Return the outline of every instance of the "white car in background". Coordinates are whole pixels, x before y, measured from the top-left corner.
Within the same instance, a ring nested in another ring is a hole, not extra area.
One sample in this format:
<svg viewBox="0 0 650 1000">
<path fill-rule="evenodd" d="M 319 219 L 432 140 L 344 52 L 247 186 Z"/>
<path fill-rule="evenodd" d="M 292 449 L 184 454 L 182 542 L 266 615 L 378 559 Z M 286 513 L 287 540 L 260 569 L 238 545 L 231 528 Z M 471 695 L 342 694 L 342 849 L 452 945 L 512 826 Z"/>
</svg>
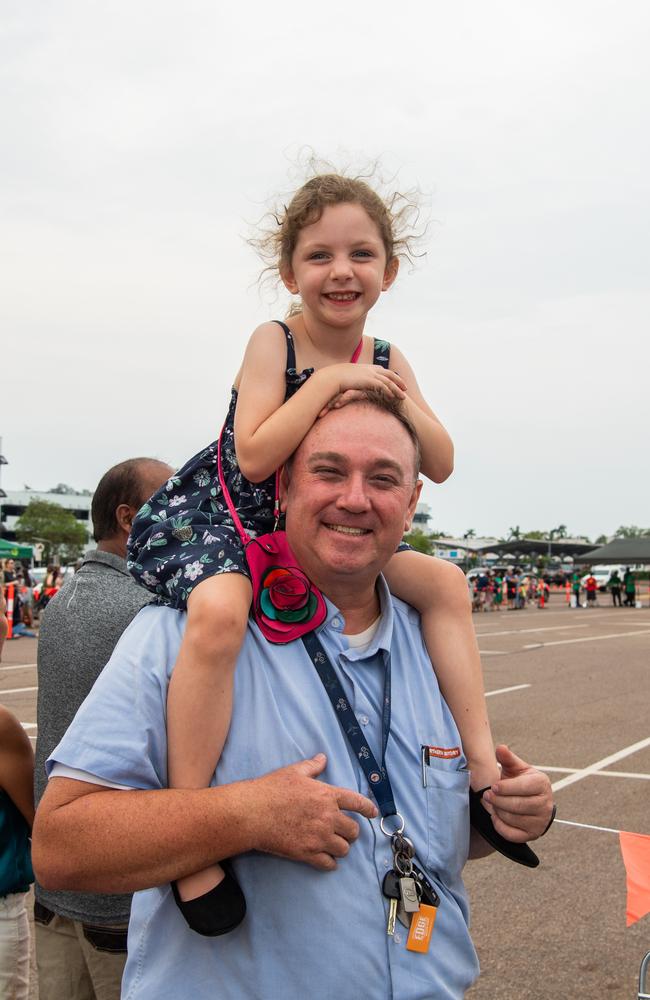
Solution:
<svg viewBox="0 0 650 1000">
<path fill-rule="evenodd" d="M 626 570 L 626 566 L 609 565 L 605 566 L 593 566 L 591 572 L 586 574 L 581 579 L 581 585 L 584 589 L 588 577 L 592 576 L 596 579 L 599 591 L 604 591 L 609 580 L 613 572 L 617 571 L 622 584 L 624 574 Z"/>
</svg>

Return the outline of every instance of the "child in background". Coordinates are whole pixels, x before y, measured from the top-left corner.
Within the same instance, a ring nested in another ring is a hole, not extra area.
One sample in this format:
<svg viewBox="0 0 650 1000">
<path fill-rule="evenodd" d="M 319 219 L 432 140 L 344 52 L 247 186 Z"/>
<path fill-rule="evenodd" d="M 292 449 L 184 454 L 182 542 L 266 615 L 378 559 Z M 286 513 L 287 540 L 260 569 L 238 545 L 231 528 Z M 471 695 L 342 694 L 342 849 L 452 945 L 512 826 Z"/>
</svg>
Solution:
<svg viewBox="0 0 650 1000">
<path fill-rule="evenodd" d="M 33 787 L 34 757 L 30 741 L 17 718 L 0 704 L 0 996 L 17 1000 L 28 1000 L 30 968 L 30 935 L 27 908 L 27 894 L 34 879 L 30 855 L 31 826 L 34 818 Z M 4 598 L 0 587 L 0 654 L 6 630 Z"/>
<path fill-rule="evenodd" d="M 397 277 L 400 256 L 409 256 L 408 204 L 396 194 L 386 202 L 364 181 L 332 173 L 312 177 L 277 216 L 278 229 L 261 243 L 273 253 L 278 274 L 290 293 L 300 297 L 300 308 L 284 322 L 265 322 L 253 332 L 234 384 L 222 442 L 225 481 L 246 531 L 257 535 L 272 530 L 276 471 L 292 453 L 315 421 L 329 409 L 342 407 L 369 387 L 399 398 L 421 441 L 423 474 L 440 484 L 453 469 L 453 446 L 449 435 L 423 397 L 412 368 L 398 348 L 364 335 L 368 313 Z M 218 483 L 216 442 L 190 460 L 136 515 L 130 542 L 129 567 L 136 578 L 174 608 L 187 609 L 187 627 L 168 691 L 168 782 L 171 787 L 207 787 L 227 736 L 231 713 L 234 669 L 247 624 L 252 592 L 245 557 Z M 420 611 L 426 644 L 444 696 L 459 728 L 475 791 L 492 784 L 499 776 L 487 715 L 479 656 L 472 626 L 465 577 L 455 566 L 408 549 L 396 553 L 385 572 L 391 592 Z M 246 903 L 227 861 L 178 881 L 172 888 L 185 920 L 200 933 L 211 935 L 229 932 L 243 919 Z M 357 364 L 350 361 L 360 346 Z"/>
</svg>

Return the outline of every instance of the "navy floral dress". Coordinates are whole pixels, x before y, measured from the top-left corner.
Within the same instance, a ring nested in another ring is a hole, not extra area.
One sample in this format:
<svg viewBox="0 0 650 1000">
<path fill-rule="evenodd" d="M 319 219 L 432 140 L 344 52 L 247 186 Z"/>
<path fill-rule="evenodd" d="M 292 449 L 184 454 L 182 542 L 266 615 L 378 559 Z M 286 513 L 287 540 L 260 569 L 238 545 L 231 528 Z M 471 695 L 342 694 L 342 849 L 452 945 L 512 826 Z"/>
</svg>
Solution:
<svg viewBox="0 0 650 1000">
<path fill-rule="evenodd" d="M 218 477 L 216 440 L 192 458 L 139 510 L 134 520 L 128 544 L 127 566 L 136 580 L 157 596 L 158 602 L 185 610 L 189 594 L 197 584 L 212 575 L 235 572 L 250 576 L 239 537 L 224 499 Z M 260 483 L 251 483 L 240 472 L 235 451 L 234 420 L 238 391 L 233 388 L 223 433 L 222 450 L 223 475 L 234 505 L 247 532 L 254 536 L 274 530 L 275 474 Z M 287 348 L 286 387 L 285 402 L 310 378 L 314 368 L 296 371 L 295 352 L 292 334 L 284 323 L 279 323 L 285 333 Z M 375 339 L 373 363 L 388 368 L 391 344 Z"/>
</svg>

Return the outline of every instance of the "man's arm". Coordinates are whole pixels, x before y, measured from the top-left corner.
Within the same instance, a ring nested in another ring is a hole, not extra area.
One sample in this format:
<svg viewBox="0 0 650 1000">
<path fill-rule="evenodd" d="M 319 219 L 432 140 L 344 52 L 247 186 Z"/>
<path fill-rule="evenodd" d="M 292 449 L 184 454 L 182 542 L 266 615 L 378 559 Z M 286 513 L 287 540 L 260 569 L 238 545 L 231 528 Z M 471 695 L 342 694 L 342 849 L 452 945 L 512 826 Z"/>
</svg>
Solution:
<svg viewBox="0 0 650 1000">
<path fill-rule="evenodd" d="M 548 776 L 534 768 L 518 757 L 505 745 L 498 745 L 496 749 L 496 755 L 502 769 L 501 777 L 481 798 L 492 818 L 495 830 L 510 840 L 521 843 L 539 838 L 547 829 L 553 814 L 553 801 L 551 785 Z M 470 858 L 480 858 L 493 851 L 483 838 L 472 830 Z"/>
<path fill-rule="evenodd" d="M 345 856 L 359 832 L 358 823 L 342 811 L 352 811 L 370 819 L 378 814 L 373 802 L 358 793 L 315 780 L 327 765 L 324 754 L 281 769 L 263 777 L 208 789 L 186 790 L 169 789 L 121 791 L 62 777 L 51 779 L 37 812 L 32 839 L 32 859 L 38 880 L 44 888 L 111 893 L 131 892 L 170 882 L 239 853 L 256 850 L 303 862 L 325 871 L 336 868 L 336 858 Z"/>
</svg>

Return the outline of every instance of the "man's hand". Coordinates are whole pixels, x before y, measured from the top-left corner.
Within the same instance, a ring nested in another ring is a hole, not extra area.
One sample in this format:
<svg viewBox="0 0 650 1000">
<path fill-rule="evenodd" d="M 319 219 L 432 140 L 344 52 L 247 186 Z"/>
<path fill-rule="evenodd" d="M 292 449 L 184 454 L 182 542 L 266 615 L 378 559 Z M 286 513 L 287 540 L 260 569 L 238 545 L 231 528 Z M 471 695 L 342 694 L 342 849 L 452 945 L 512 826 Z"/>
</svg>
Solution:
<svg viewBox="0 0 650 1000">
<path fill-rule="evenodd" d="M 344 857 L 359 833 L 359 825 L 343 809 L 371 818 L 377 815 L 376 805 L 356 791 L 335 787 L 317 780 L 327 764 L 323 753 L 255 779 L 200 789 L 115 790 L 70 778 L 54 777 L 49 782 L 38 809 L 32 843 L 32 861 L 43 888 L 108 893 L 131 892 L 166 883 L 198 871 L 217 861 L 253 850 L 264 851 L 325 870 L 336 868 L 336 858 Z"/>
<path fill-rule="evenodd" d="M 324 754 L 318 754 L 313 758 L 283 768 L 254 781 L 259 802 L 254 812 L 255 825 L 253 835 L 256 849 L 296 861 L 304 862 L 322 870 L 333 870 L 338 866 L 335 859 L 347 856 L 351 843 L 359 836 L 359 824 L 344 811 L 355 812 L 367 818 L 374 818 L 379 813 L 372 801 L 355 791 L 330 785 L 315 779 L 323 772 L 327 762 Z"/>
<path fill-rule="evenodd" d="M 547 776 L 519 758 L 506 745 L 498 745 L 496 749 L 496 756 L 502 768 L 501 778 L 483 795 L 482 801 L 491 814 L 496 831 L 511 841 L 524 842 L 536 839 L 544 833 L 551 819 L 553 804 L 551 784 Z"/>
</svg>

